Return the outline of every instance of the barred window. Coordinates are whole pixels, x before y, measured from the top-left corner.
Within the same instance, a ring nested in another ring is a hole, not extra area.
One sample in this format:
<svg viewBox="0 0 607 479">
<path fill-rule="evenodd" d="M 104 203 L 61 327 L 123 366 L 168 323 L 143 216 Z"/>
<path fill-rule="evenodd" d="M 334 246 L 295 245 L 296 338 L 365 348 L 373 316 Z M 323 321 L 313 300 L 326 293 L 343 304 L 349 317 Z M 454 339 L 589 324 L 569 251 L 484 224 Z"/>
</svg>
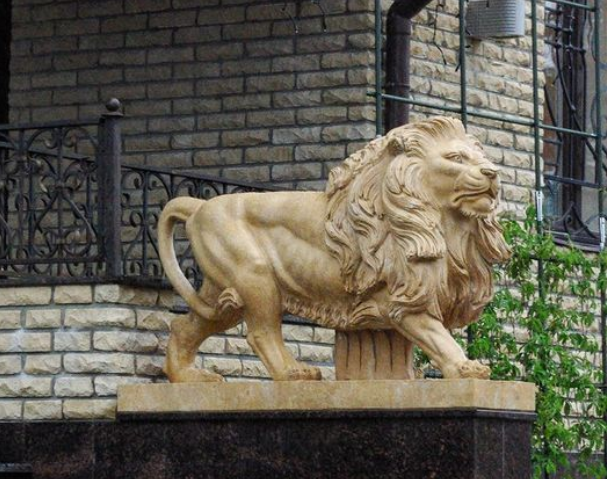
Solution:
<svg viewBox="0 0 607 479">
<path fill-rule="evenodd" d="M 604 64 L 596 55 L 593 41 L 595 37 L 593 7 L 587 0 L 583 0 L 576 5 L 550 1 L 546 2 L 544 64 L 545 83 L 544 90 L 545 96 L 543 120 L 545 125 L 559 127 L 560 130 L 544 129 L 543 142 L 545 212 L 552 222 L 555 238 L 566 240 L 571 238 L 582 244 L 598 245 L 600 241 L 599 198 L 601 185 L 600 176 L 606 165 L 597 163 L 600 149 L 605 150 L 605 142 L 599 147 L 596 140 L 597 128 L 596 109 L 601 98 L 597 76 Z"/>
</svg>

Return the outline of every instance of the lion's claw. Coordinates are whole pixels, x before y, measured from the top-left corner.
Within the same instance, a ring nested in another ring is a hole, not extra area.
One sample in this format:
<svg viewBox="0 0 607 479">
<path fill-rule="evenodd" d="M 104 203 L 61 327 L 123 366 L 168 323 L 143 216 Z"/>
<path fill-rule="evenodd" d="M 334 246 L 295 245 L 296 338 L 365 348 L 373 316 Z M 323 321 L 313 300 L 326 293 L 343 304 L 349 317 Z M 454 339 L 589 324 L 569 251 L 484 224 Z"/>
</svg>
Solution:
<svg viewBox="0 0 607 479">
<path fill-rule="evenodd" d="M 221 382 L 225 379 L 219 374 L 204 370 L 189 367 L 168 375 L 171 383 L 186 383 L 209 382 Z"/>
<path fill-rule="evenodd" d="M 319 368 L 311 366 L 303 365 L 302 366 L 292 367 L 288 368 L 286 374 L 288 380 L 321 380 L 322 378 L 321 372 Z"/>
<path fill-rule="evenodd" d="M 490 379 L 491 370 L 489 367 L 482 364 L 476 360 L 468 360 L 458 365 L 459 376 L 462 378 Z"/>
</svg>

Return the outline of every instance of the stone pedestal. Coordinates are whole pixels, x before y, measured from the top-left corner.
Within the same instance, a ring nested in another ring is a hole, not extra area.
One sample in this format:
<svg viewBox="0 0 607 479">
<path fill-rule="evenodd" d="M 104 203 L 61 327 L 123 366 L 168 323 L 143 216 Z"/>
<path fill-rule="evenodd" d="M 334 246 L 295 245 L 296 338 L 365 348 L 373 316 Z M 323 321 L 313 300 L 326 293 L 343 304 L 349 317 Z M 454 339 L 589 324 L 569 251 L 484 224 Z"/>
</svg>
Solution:
<svg viewBox="0 0 607 479">
<path fill-rule="evenodd" d="M 172 442 L 163 449 L 152 449 L 170 463 L 171 477 L 195 477 L 196 471 L 205 471 L 202 476 L 212 478 L 376 478 L 523 479 L 531 477 L 530 444 L 531 428 L 534 417 L 534 385 L 526 383 L 496 382 L 474 380 L 378 381 L 292 382 L 133 385 L 121 387 L 119 391 L 118 417 L 132 428 L 160 428 Z"/>
<path fill-rule="evenodd" d="M 160 384 L 124 386 L 119 391 L 118 421 L 111 422 L 0 423 L 0 463 L 31 463 L 33 477 L 114 479 L 237 478 L 310 478 L 353 479 L 374 478 L 525 479 L 531 476 L 530 449 L 531 428 L 534 417 L 534 388 L 531 384 L 476 381 L 439 381 L 313 382 L 290 383 Z"/>
</svg>

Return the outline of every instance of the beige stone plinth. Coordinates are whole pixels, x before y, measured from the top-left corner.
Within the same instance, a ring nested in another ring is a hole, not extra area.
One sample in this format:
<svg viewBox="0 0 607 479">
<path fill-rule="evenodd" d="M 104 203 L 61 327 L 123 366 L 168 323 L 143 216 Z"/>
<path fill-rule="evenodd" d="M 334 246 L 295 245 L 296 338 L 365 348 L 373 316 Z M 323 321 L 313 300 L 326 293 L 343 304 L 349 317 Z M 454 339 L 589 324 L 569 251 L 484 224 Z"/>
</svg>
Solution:
<svg viewBox="0 0 607 479">
<path fill-rule="evenodd" d="M 121 385 L 118 390 L 118 414 L 169 413 L 248 412 L 257 411 L 280 411 L 383 410 L 479 409 L 521 411 L 526 412 L 535 410 L 535 387 L 532 383 L 488 381 L 472 379 L 457 379 L 459 380 L 379 381 L 260 382 L 154 384 Z"/>
</svg>

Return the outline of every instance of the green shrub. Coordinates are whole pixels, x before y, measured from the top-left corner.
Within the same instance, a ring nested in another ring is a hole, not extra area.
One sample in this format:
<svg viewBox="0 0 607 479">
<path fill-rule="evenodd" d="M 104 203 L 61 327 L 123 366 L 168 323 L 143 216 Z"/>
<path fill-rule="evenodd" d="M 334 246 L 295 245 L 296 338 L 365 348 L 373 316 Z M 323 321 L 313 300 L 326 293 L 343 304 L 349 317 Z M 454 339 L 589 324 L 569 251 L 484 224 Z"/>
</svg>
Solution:
<svg viewBox="0 0 607 479">
<path fill-rule="evenodd" d="M 498 288 L 493 301 L 486 309 L 480 321 L 472 327 L 472 340 L 468 347 L 469 356 L 483 360 L 492 367 L 492 379 L 529 381 L 537 385 L 537 420 L 534 427 L 533 442 L 534 477 L 541 477 L 554 473 L 557 469 L 591 478 L 607 477 L 607 472 L 602 464 L 590 460 L 593 453 L 602 451 L 606 425 L 604 418 L 607 403 L 600 387 L 602 383 L 600 325 L 601 290 L 605 288 L 606 255 L 586 254 L 573 245 L 557 246 L 549 234 L 537 235 L 534 219 L 534 211 L 530 210 L 526 222 L 504 221 L 506 239 L 514 250 L 511 261 L 496 270 Z M 580 455 L 575 465 L 568 463 L 571 451 Z"/>
</svg>

